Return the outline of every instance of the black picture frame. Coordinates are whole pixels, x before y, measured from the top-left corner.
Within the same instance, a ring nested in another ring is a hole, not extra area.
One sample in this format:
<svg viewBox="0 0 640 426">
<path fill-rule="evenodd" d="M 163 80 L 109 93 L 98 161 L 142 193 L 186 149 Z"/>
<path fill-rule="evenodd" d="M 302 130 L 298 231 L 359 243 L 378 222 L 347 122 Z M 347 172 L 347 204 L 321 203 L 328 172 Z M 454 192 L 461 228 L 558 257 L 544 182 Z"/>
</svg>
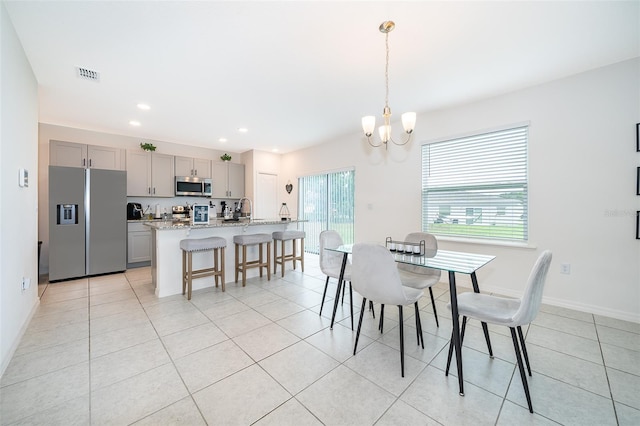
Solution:
<svg viewBox="0 0 640 426">
<path fill-rule="evenodd" d="M 640 123 L 637 123 L 636 126 L 636 151 L 639 152 L 640 152 Z"/>
<path fill-rule="evenodd" d="M 637 211 L 636 214 L 636 239 L 640 240 L 640 211 Z"/>
</svg>

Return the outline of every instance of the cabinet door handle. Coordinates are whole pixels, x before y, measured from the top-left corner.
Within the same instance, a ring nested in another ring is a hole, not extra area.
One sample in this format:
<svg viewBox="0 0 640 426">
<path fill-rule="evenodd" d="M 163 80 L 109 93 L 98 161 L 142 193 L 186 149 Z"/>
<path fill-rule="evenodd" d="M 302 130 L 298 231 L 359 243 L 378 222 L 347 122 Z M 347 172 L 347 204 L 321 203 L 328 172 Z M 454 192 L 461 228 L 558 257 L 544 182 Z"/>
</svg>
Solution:
<svg viewBox="0 0 640 426">
<path fill-rule="evenodd" d="M 197 169 L 195 169 L 194 172 L 194 176 L 197 176 Z"/>
<path fill-rule="evenodd" d="M 93 160 L 89 159 L 89 167 L 92 167 L 92 161 Z"/>
<path fill-rule="evenodd" d="M 86 165 L 86 159 L 83 158 L 82 161 L 82 166 L 85 167 Z"/>
<path fill-rule="evenodd" d="M 153 191 L 153 195 L 157 194 L 156 193 L 156 189 L 154 186 Z"/>
<path fill-rule="evenodd" d="M 148 194 L 151 194 L 151 187 L 148 187 Z"/>
</svg>

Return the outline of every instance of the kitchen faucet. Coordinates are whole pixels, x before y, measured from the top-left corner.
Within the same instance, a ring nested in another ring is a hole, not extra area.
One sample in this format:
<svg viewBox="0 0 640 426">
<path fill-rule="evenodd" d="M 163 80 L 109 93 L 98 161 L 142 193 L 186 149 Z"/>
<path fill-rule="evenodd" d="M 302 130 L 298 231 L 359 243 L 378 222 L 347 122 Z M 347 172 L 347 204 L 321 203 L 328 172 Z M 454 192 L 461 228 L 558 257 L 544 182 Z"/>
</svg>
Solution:
<svg viewBox="0 0 640 426">
<path fill-rule="evenodd" d="M 238 208 L 241 213 L 242 211 L 243 205 L 244 207 L 243 201 L 246 200 L 249 202 L 249 206 L 250 210 L 249 215 L 249 222 L 253 221 L 252 220 L 253 215 L 252 212 L 252 204 L 251 200 L 247 197 L 242 197 L 238 202 Z"/>
</svg>

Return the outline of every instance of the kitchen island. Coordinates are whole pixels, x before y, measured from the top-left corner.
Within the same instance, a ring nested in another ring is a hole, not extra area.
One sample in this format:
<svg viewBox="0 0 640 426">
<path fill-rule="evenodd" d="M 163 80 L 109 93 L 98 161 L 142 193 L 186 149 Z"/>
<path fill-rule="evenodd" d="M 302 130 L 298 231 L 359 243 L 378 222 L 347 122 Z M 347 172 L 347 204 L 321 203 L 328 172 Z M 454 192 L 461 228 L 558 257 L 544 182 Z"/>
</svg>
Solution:
<svg viewBox="0 0 640 426">
<path fill-rule="evenodd" d="M 182 253 L 179 245 L 180 241 L 186 238 L 194 238 L 221 237 L 226 239 L 227 245 L 225 252 L 225 283 L 235 283 L 235 253 L 233 239 L 235 235 L 262 233 L 270 234 L 275 231 L 283 231 L 289 229 L 297 229 L 299 223 L 304 222 L 296 220 L 262 219 L 231 221 L 225 221 L 217 218 L 206 225 L 192 225 L 187 222 L 161 221 L 147 222 L 146 225 L 152 230 L 152 257 L 151 261 L 152 277 L 156 296 L 163 297 L 182 293 Z M 213 262 L 213 255 L 211 251 L 193 254 L 193 269 L 211 267 Z M 193 290 L 214 286 L 214 280 L 212 276 L 193 280 Z M 248 247 L 247 254 L 250 259 L 258 256 L 257 247 Z M 258 275 L 258 269 L 247 271 L 249 277 Z"/>
</svg>

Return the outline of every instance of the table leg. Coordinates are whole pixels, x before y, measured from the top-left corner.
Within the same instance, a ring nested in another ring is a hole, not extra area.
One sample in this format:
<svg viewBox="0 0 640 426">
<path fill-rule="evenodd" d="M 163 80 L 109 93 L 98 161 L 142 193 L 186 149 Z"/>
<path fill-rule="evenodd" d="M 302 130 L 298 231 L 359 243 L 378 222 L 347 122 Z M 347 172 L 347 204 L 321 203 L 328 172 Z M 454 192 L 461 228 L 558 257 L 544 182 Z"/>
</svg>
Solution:
<svg viewBox="0 0 640 426">
<path fill-rule="evenodd" d="M 488 327 L 486 322 L 481 322 L 484 334 L 488 349 L 489 354 L 492 359 L 493 357 L 492 347 L 491 344 L 489 334 Z M 479 287 L 478 284 L 476 274 L 474 271 L 471 275 L 471 277 L 473 288 L 475 293 L 480 293 Z"/>
<path fill-rule="evenodd" d="M 459 393 L 462 397 L 464 395 L 463 374 L 461 350 L 460 331 L 458 309 L 457 302 L 457 294 L 455 280 L 455 274 L 453 271 L 449 271 L 450 297 L 453 326 L 452 335 L 456 358 L 459 384 Z"/>
<path fill-rule="evenodd" d="M 340 295 L 341 287 L 343 284 L 344 278 L 344 274 L 348 258 L 348 253 L 344 253 L 343 258 L 341 269 L 338 282 L 337 287 L 336 295 L 334 301 L 334 305 L 331 322 L 330 329 L 332 329 L 334 324 L 336 314 Z"/>
</svg>

